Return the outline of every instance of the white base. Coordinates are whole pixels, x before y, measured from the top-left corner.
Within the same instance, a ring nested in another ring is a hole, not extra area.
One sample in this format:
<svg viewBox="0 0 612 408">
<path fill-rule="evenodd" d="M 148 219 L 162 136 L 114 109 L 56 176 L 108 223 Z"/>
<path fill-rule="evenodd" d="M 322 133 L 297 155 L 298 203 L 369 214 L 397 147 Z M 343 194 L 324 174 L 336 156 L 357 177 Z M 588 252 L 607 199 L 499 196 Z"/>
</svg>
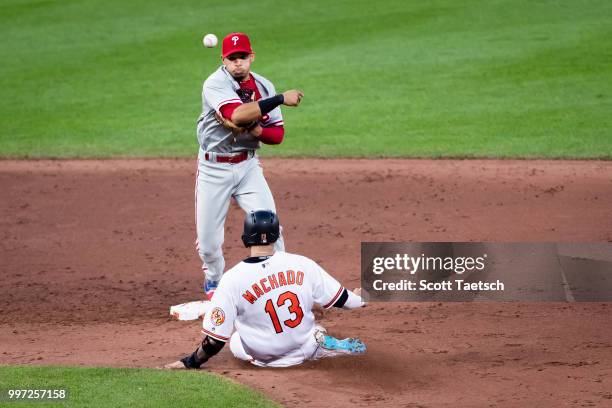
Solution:
<svg viewBox="0 0 612 408">
<path fill-rule="evenodd" d="M 194 301 L 177 305 L 171 306 L 170 309 L 170 315 L 174 318 L 178 320 L 186 321 L 193 320 L 197 320 L 206 313 L 211 302 L 203 300 L 205 301 Z"/>
</svg>

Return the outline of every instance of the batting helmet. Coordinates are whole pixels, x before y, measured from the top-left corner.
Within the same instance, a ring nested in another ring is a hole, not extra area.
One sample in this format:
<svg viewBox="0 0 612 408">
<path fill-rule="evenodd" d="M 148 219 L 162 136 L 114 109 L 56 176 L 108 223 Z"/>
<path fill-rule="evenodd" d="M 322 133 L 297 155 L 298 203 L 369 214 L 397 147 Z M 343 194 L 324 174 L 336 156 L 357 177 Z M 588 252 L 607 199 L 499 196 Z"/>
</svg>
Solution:
<svg viewBox="0 0 612 408">
<path fill-rule="evenodd" d="M 277 241 L 279 237 L 279 221 L 277 216 L 272 210 L 256 210 L 248 213 L 245 219 L 242 240 L 246 248 L 256 245 L 264 245 L 271 244 Z"/>
</svg>

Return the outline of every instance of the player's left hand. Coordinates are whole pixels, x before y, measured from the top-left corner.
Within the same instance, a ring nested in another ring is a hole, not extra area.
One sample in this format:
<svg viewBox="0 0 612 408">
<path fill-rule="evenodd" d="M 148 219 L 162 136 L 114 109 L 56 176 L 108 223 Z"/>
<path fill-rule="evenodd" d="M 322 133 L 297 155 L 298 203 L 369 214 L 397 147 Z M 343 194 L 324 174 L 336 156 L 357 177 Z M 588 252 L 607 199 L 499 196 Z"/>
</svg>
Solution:
<svg viewBox="0 0 612 408">
<path fill-rule="evenodd" d="M 360 287 L 353 289 L 353 293 L 358 296 L 361 297 L 362 303 L 362 307 L 364 307 L 368 304 L 363 300 L 362 292 L 362 288 Z"/>
<path fill-rule="evenodd" d="M 172 363 L 167 364 L 163 366 L 164 369 L 177 370 L 187 370 L 187 369 L 182 361 L 179 360 Z"/>
</svg>

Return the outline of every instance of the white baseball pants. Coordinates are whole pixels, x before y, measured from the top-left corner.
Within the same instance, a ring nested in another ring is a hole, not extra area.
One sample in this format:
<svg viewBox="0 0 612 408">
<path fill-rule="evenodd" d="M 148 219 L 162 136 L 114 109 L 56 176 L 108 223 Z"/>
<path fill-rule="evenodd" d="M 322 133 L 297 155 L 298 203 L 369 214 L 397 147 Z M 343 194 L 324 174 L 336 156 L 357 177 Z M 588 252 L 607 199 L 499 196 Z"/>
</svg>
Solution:
<svg viewBox="0 0 612 408">
<path fill-rule="evenodd" d="M 238 331 L 234 331 L 229 342 L 230 349 L 235 358 L 252 363 L 254 365 L 262 367 L 288 367 L 301 364 L 309 360 L 316 360 L 326 358 L 342 356 L 347 356 L 344 353 L 332 350 L 327 350 L 321 347 L 316 340 L 314 334 L 315 330 L 319 329 L 324 330 L 322 326 L 316 325 L 313 329 L 312 334 L 306 344 L 290 353 L 280 356 L 275 360 L 267 362 L 261 362 L 252 357 L 245 349 Z"/>
<path fill-rule="evenodd" d="M 206 280 L 219 281 L 225 269 L 225 263 L 222 250 L 222 245 L 224 241 L 224 226 L 231 198 L 234 197 L 241 208 L 247 213 L 254 210 L 263 209 L 268 209 L 276 212 L 274 199 L 265 178 L 257 155 L 252 152 L 251 157 L 244 161 L 236 164 L 212 162 L 208 161 L 204 158 L 204 150 L 199 150 L 195 197 L 196 205 L 196 229 L 197 235 L 196 246 L 199 255 L 203 262 L 203 269 Z M 281 230 L 281 235 L 274 245 L 275 251 L 284 251 L 284 243 Z"/>
</svg>

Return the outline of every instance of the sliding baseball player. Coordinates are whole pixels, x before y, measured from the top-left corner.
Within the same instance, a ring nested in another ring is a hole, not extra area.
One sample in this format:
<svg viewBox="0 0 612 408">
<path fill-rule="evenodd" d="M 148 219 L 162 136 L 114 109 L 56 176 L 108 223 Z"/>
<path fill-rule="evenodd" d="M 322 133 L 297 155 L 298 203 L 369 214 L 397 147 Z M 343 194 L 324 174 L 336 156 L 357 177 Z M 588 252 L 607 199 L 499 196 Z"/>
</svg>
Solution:
<svg viewBox="0 0 612 408">
<path fill-rule="evenodd" d="M 305 361 L 342 355 L 357 355 L 365 352 L 366 345 L 357 338 L 338 339 L 328 335 L 322 327 L 316 324 L 312 310 L 314 303 L 326 308 L 334 307 L 352 309 L 364 306 L 358 290 L 354 293 L 346 289 L 315 262 L 302 256 L 274 250 L 274 244 L 280 236 L 278 216 L 271 210 L 258 210 L 247 214 L 242 239 L 245 246 L 250 248 L 250 256 L 225 273 L 203 319 L 203 341 L 192 354 L 165 367 L 171 369 L 196 369 L 221 350 L 228 341 L 234 356 L 258 366 L 271 367 L 285 367 L 299 364 Z"/>
</svg>

